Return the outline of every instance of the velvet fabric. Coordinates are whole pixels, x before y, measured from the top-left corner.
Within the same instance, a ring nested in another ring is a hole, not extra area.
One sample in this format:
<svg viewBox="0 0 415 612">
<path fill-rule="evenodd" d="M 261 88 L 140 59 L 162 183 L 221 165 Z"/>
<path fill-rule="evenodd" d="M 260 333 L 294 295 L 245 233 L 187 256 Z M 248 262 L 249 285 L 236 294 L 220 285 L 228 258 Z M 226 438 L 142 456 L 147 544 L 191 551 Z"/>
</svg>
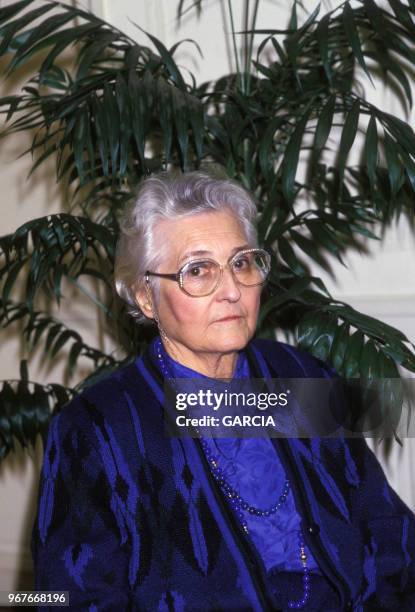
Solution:
<svg viewBox="0 0 415 612">
<path fill-rule="evenodd" d="M 51 422 L 42 470 L 38 509 L 32 540 L 37 590 L 69 590 L 71 610 L 108 611 L 263 611 L 284 609 L 285 603 L 276 595 L 281 573 L 273 586 L 259 553 L 244 533 L 213 479 L 198 439 L 165 438 L 163 418 L 163 380 L 149 352 L 91 387 L 71 401 Z M 336 610 L 352 609 L 358 612 L 390 610 L 415 611 L 415 516 L 388 484 L 377 460 L 363 439 L 326 438 L 272 439 L 273 446 L 292 485 L 293 496 L 303 526 L 306 543 L 337 597 Z M 256 377 L 266 370 L 270 377 L 327 377 L 332 374 L 324 364 L 290 346 L 278 342 L 255 340 L 246 347 L 250 370 Z M 287 590 L 296 587 L 289 578 Z"/>
</svg>

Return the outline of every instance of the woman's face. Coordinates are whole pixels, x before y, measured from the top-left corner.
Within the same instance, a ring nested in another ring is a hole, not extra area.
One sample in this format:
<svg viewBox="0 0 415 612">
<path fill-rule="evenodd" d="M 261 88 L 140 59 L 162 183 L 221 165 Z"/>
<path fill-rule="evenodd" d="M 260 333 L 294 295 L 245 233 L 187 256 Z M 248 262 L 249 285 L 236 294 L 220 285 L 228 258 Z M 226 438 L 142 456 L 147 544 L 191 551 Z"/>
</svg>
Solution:
<svg viewBox="0 0 415 612">
<path fill-rule="evenodd" d="M 169 338 L 179 350 L 181 354 L 190 353 L 208 357 L 209 354 L 221 354 L 242 350 L 253 335 L 256 327 L 260 301 L 261 287 L 245 287 L 236 283 L 229 267 L 225 267 L 220 284 L 212 294 L 204 297 L 191 297 L 182 291 L 177 282 L 161 278 L 157 310 L 161 325 Z M 203 256 L 214 260 L 223 265 L 238 251 L 253 246 L 248 244 L 242 225 L 232 213 L 225 210 L 220 212 L 213 211 L 177 220 L 161 220 L 155 228 L 156 244 L 162 252 L 166 249 L 166 256 L 156 272 L 165 273 L 175 273 L 186 263 L 194 259 L 200 259 L 201 255 L 192 253 L 203 251 Z M 144 310 L 145 314 L 152 316 L 151 310 Z"/>
</svg>

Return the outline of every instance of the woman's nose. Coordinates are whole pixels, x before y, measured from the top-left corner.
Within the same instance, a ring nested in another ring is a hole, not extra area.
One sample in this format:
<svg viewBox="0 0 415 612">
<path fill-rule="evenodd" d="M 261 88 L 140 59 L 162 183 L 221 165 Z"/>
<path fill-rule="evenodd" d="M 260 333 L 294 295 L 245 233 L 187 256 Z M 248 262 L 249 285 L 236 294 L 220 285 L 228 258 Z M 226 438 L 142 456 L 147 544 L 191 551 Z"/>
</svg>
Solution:
<svg viewBox="0 0 415 612">
<path fill-rule="evenodd" d="M 223 270 L 221 281 L 217 290 L 217 298 L 227 300 L 233 302 L 238 301 L 241 295 L 240 286 L 237 282 L 229 266 L 225 266 Z"/>
</svg>

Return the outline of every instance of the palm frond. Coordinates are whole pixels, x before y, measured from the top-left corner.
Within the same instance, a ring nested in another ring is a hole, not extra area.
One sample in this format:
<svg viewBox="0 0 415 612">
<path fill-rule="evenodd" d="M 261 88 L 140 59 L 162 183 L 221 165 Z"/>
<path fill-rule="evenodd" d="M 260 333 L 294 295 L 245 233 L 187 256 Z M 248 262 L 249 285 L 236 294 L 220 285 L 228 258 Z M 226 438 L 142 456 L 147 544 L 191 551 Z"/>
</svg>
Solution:
<svg viewBox="0 0 415 612">
<path fill-rule="evenodd" d="M 4 304 L 0 299 L 0 326 L 4 329 L 16 321 L 23 322 L 22 335 L 26 342 L 29 353 L 32 353 L 40 344 L 42 349 L 42 358 L 53 362 L 62 350 L 69 352 L 66 364 L 66 372 L 69 378 L 73 376 L 80 358 L 88 359 L 95 371 L 117 367 L 121 363 L 110 355 L 88 345 L 84 342 L 79 332 L 62 323 L 57 319 L 43 312 L 30 310 L 25 304 L 14 303 L 10 301 Z"/>
<path fill-rule="evenodd" d="M 36 296 L 40 289 L 53 296 L 59 306 L 62 295 L 61 286 L 63 277 L 75 281 L 82 275 L 88 275 L 110 286 L 110 274 L 114 259 L 115 235 L 110 229 L 87 218 L 62 213 L 32 220 L 24 224 L 12 234 L 0 238 L 0 279 L 2 286 L 2 302 L 6 305 L 17 280 L 21 278 L 23 271 L 26 275 L 25 294 L 25 303 L 29 309 L 33 309 Z M 107 275 L 103 273 L 106 265 Z M 107 315 L 109 310 L 105 309 Z"/>
<path fill-rule="evenodd" d="M 30 381 L 28 377 L 27 364 L 23 359 L 20 369 L 21 376 L 19 380 L 13 381 L 9 380 L 1 381 L 0 396 L 0 460 L 4 459 L 10 451 L 15 450 L 15 439 L 19 442 L 21 446 L 26 447 L 30 445 L 34 446 L 39 433 L 45 442 L 49 422 L 53 412 L 60 408 L 74 396 L 73 390 L 56 383 L 45 385 Z"/>
</svg>

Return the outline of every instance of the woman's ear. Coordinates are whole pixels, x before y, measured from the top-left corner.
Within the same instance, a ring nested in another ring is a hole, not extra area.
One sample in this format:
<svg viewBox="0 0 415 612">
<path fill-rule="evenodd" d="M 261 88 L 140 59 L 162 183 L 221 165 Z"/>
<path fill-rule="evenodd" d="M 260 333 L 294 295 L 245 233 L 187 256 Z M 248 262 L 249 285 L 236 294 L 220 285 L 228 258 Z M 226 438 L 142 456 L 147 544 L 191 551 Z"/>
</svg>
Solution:
<svg viewBox="0 0 415 612">
<path fill-rule="evenodd" d="M 154 319 L 153 303 L 151 293 L 148 285 L 146 285 L 140 289 L 136 291 L 135 295 L 136 301 L 139 307 L 143 313 L 147 318 Z"/>
</svg>

